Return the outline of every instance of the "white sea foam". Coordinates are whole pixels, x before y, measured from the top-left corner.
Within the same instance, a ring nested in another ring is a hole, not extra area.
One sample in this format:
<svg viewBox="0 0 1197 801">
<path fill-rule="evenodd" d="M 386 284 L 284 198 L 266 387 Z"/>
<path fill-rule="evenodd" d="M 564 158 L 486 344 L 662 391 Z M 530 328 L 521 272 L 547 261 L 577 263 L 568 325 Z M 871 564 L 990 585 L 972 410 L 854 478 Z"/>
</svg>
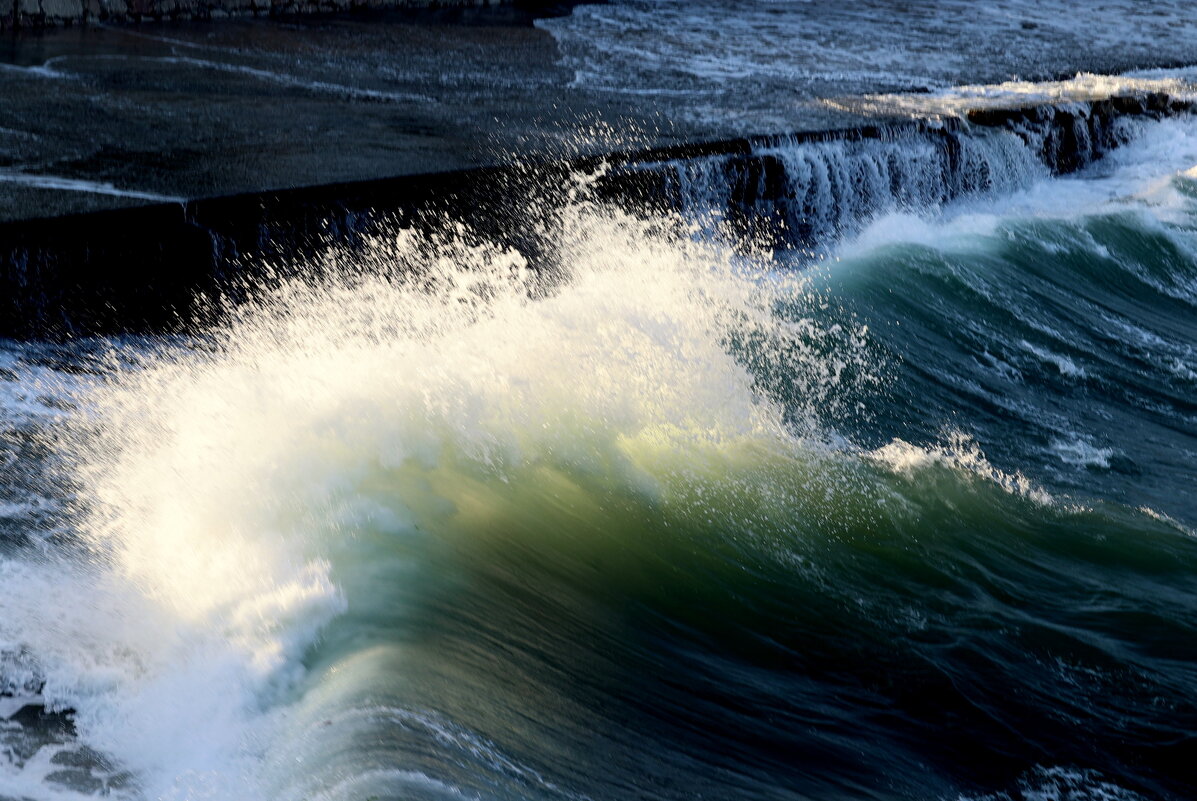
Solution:
<svg viewBox="0 0 1197 801">
<path fill-rule="evenodd" d="M 799 275 L 754 281 L 733 251 L 615 214 L 579 211 L 567 216 L 557 240 L 563 273 L 533 273 L 514 251 L 474 243 L 465 232 L 430 239 L 405 230 L 376 240 L 366 253 L 329 254 L 330 284 L 287 283 L 268 302 L 236 312 L 214 347 L 164 352 L 78 390 L 79 406 L 55 446 L 74 459 L 72 476 L 87 502 L 87 516 L 78 523 L 85 549 L 37 563 L 1 557 L 0 648 L 27 654 L 51 707 L 75 709 L 79 740 L 133 773 L 139 791 L 149 798 L 265 799 L 288 795 L 296 769 L 272 759 L 288 729 L 306 651 L 347 606 L 342 580 L 352 580 L 357 537 L 381 537 L 416 554 L 430 532 L 487 530 L 488 497 L 574 480 L 606 482 L 647 499 L 669 497 L 670 478 L 714 469 L 721 476 L 751 448 L 802 449 L 780 409 L 759 394 L 751 373 L 727 351 L 729 336 L 765 337 L 793 376 L 812 415 L 834 413 L 838 385 L 862 356 L 848 347 L 825 359 L 819 340 L 858 342 L 863 335 L 838 324 L 825 331 L 812 319 L 778 321 L 772 307 L 780 296 L 801 307 L 804 281 Z M 21 767 L 10 786 L 28 788 L 30 775 Z"/>
<path fill-rule="evenodd" d="M 1051 505 L 1055 501 L 1048 492 L 1020 473 L 1006 473 L 992 465 L 976 443 L 968 436 L 959 432 L 952 432 L 947 435 L 944 445 L 923 447 L 898 439 L 866 454 L 868 458 L 893 472 L 909 476 L 933 468 L 943 467 L 973 475 L 990 482 L 1015 495 L 1029 499 L 1040 505 Z"/>
<path fill-rule="evenodd" d="M 1110 469 L 1110 459 L 1118 453 L 1115 449 L 1098 447 L 1089 439 L 1076 434 L 1065 439 L 1053 439 L 1049 446 L 1052 453 L 1065 463 L 1075 466 Z"/>
<path fill-rule="evenodd" d="M 1055 367 L 1062 376 L 1073 378 L 1083 378 L 1087 376 L 1086 371 L 1075 363 L 1071 358 L 1051 351 L 1045 348 L 1033 344 L 1025 340 L 1020 340 L 1018 344 L 1025 350 L 1034 355 L 1042 361 Z"/>
<path fill-rule="evenodd" d="M 1051 104 L 1057 106 L 1103 99 L 1118 95 L 1141 94 L 1152 92 L 1164 93 L 1179 99 L 1187 99 L 1197 96 L 1197 85 L 1192 74 L 1187 72 L 1173 72 L 1150 77 L 1134 75 L 1100 75 L 1080 73 L 1069 79 L 1057 81 L 1009 81 L 993 84 L 962 85 L 944 88 L 928 93 L 897 93 L 868 95 L 846 99 L 830 99 L 823 101 L 830 105 L 874 114 L 907 115 L 920 118 L 962 116 L 971 110 L 1017 108 Z"/>
<path fill-rule="evenodd" d="M 1061 766 L 1037 768 L 1019 780 L 1017 787 L 1011 790 L 978 796 L 959 796 L 957 801 L 1145 801 L 1143 796 L 1131 790 L 1104 779 L 1097 771 Z"/>
<path fill-rule="evenodd" d="M 836 249 L 836 255 L 843 258 L 859 257 L 890 244 L 914 244 L 938 249 L 965 250 L 984 249 L 986 236 L 993 235 L 1002 220 L 996 213 L 961 213 L 951 217 L 950 224 L 927 215 L 903 211 L 883 215 L 870 222 L 859 234 L 848 239 Z"/>
<path fill-rule="evenodd" d="M 1142 506 L 1139 511 L 1151 518 L 1167 525 L 1189 537 L 1197 537 L 1197 530 L 1194 529 L 1181 523 L 1174 518 L 1164 513 L 1150 507 Z"/>
</svg>

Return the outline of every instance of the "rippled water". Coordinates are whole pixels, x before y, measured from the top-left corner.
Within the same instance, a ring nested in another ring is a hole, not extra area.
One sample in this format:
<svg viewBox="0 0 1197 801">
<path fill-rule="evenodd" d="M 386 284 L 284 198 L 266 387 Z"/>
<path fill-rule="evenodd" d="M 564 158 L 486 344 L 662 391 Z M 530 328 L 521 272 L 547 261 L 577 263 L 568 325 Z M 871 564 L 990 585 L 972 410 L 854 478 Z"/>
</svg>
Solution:
<svg viewBox="0 0 1197 801">
<path fill-rule="evenodd" d="M 880 92 L 935 92 L 967 83 L 991 84 L 1020 79 L 1039 81 L 1071 76 L 1080 71 L 1104 73 L 1197 63 L 1197 49 L 1189 36 L 1191 7 L 1181 2 L 1139 3 L 1127 0 L 1078 4 L 1062 0 L 971 3 L 963 0 L 918 0 L 914 2 L 815 0 L 618 0 L 579 6 L 570 15 L 536 22 L 556 38 L 579 88 L 642 97 L 645 103 L 667 103 L 691 123 L 734 120 L 746 131 L 793 131 L 815 115 L 822 99 Z"/>
</svg>

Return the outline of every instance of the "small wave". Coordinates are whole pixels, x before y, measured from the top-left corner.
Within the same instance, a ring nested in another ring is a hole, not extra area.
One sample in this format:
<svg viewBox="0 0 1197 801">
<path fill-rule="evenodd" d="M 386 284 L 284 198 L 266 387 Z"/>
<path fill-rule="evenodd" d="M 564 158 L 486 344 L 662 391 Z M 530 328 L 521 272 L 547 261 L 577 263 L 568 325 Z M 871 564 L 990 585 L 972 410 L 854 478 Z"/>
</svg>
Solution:
<svg viewBox="0 0 1197 801">
<path fill-rule="evenodd" d="M 1171 516 L 1150 507 L 1145 506 L 1139 507 L 1139 511 L 1151 518 L 1167 525 L 1191 537 L 1197 537 L 1197 530 L 1184 525 Z"/>
<path fill-rule="evenodd" d="M 1176 72 L 1147 76 L 1136 74 L 1110 75 L 1079 73 L 1068 79 L 1057 81 L 1030 81 L 1016 80 L 997 83 L 946 87 L 927 93 L 874 94 L 852 99 L 850 107 L 877 113 L 897 113 L 919 116 L 962 116 L 975 109 L 1002 109 L 1051 104 L 1057 106 L 1129 94 L 1155 92 L 1186 98 L 1193 95 L 1192 75 Z M 834 104 L 841 104 L 845 101 L 829 101 Z"/>
<path fill-rule="evenodd" d="M 1034 345 L 1026 340 L 1020 340 L 1018 344 L 1025 350 L 1036 356 L 1044 362 L 1057 368 L 1060 374 L 1072 378 L 1083 378 L 1088 376 L 1087 372 L 1068 357 Z"/>
<path fill-rule="evenodd" d="M 1044 506 L 1053 505 L 1055 501 L 1048 492 L 1020 473 L 1005 473 L 991 464 L 979 447 L 970 437 L 959 432 L 951 432 L 943 446 L 923 447 L 896 439 L 884 446 L 865 454 L 868 458 L 895 473 L 910 475 L 935 467 L 946 467 L 956 471 L 971 474 L 993 483 L 1011 494 L 1025 498 Z"/>
<path fill-rule="evenodd" d="M 1074 436 L 1068 439 L 1055 439 L 1050 444 L 1050 449 L 1052 453 L 1065 463 L 1074 466 L 1110 469 L 1110 459 L 1116 455 L 1117 451 L 1112 448 L 1102 448 L 1095 446 L 1089 439 L 1078 436 Z"/>
</svg>

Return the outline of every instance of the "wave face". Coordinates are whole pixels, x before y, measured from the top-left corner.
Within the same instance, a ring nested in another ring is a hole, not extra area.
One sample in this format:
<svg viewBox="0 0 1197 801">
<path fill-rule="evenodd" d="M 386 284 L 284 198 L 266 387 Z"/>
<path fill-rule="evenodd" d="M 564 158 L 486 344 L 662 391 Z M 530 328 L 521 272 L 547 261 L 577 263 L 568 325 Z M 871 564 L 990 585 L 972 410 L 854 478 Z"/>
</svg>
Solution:
<svg viewBox="0 0 1197 801">
<path fill-rule="evenodd" d="M 287 282 L 204 336 L 40 345 L 6 343 L 0 356 L 6 474 L 0 504 L 0 692 L 39 701 L 0 723 L 0 796 L 17 798 L 318 799 L 686 799 L 699 798 L 934 799 L 1184 799 L 1192 788 L 1197 654 L 1197 474 L 1197 176 L 1197 122 L 1145 122 L 1133 142 L 1073 177 L 1036 174 L 953 203 L 883 208 L 812 263 L 809 251 L 735 245 L 682 218 L 639 218 L 584 201 L 562 210 L 552 229 L 556 270 L 531 270 L 521 254 L 448 224 L 439 234 L 397 230 L 359 250 L 327 253 L 318 280 Z"/>
</svg>

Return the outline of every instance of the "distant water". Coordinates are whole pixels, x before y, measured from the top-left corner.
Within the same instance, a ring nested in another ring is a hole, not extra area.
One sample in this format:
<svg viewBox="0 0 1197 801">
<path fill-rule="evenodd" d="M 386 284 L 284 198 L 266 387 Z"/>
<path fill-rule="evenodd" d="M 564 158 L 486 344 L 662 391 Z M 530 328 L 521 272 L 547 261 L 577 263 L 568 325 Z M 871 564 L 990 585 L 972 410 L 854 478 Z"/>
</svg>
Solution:
<svg viewBox="0 0 1197 801">
<path fill-rule="evenodd" d="M 47 345 L 7 342 L 0 349 L 0 691 L 41 695 L 58 716 L 28 712 L 0 725 L 0 798 L 289 799 L 884 799 L 888 801 L 1184 801 L 1197 781 L 1197 313 L 1197 121 L 1137 123 L 1131 143 L 1076 176 L 1056 179 L 1001 150 L 1009 180 L 949 202 L 911 192 L 826 230 L 823 250 L 746 247 L 707 217 L 638 219 L 583 201 L 563 210 L 552 233 L 559 270 L 533 272 L 521 255 L 448 228 L 440 237 L 398 230 L 361 253 L 330 253 L 328 282 L 286 284 L 209 336 Z M 835 185 L 836 151 L 805 161 Z M 885 168 L 917 177 L 920 159 L 892 157 Z"/>
<path fill-rule="evenodd" d="M 804 126 L 822 99 L 868 92 L 921 92 L 943 90 L 966 82 L 991 84 L 1018 79 L 1042 81 L 1069 76 L 1079 71 L 1113 73 L 1138 68 L 1197 63 L 1197 43 L 1192 39 L 1192 5 L 1173 1 L 1145 3 L 1130 0 L 1078 3 L 1067 0 L 916 0 L 902 3 L 882 0 L 613 0 L 576 7 L 571 15 L 536 21 L 557 39 L 566 65 L 575 71 L 575 87 L 643 98 L 645 103 L 668 103 L 693 124 L 732 119 L 743 129 L 759 134 L 768 130 L 790 131 Z"/>
</svg>

